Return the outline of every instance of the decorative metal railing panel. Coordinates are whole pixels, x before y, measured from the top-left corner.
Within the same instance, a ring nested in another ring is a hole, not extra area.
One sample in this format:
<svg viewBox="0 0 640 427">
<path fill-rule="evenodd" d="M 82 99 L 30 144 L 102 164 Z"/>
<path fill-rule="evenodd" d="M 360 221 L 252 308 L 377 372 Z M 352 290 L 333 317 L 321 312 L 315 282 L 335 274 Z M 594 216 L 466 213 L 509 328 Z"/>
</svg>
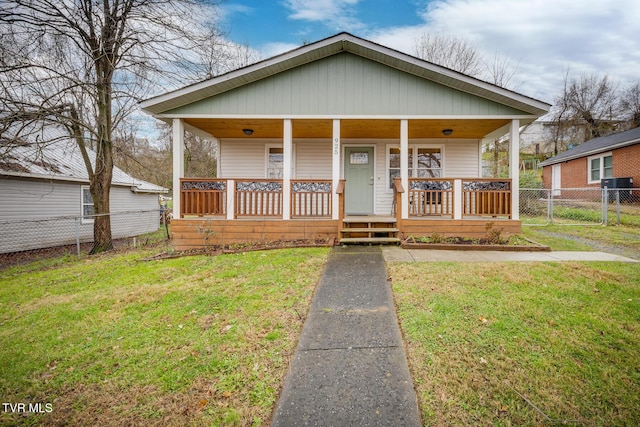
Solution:
<svg viewBox="0 0 640 427">
<path fill-rule="evenodd" d="M 409 178 L 409 217 L 436 216 L 448 216 L 453 217 L 453 179 L 437 179 Z"/>
<path fill-rule="evenodd" d="M 481 179 L 466 179 L 462 181 L 463 197 L 463 216 L 490 216 L 495 217 L 502 216 L 511 217 L 512 200 L 511 199 L 511 179 Z"/>
<path fill-rule="evenodd" d="M 235 197 L 235 217 L 282 217 L 283 197 L 283 187 L 282 180 L 273 180 L 266 179 L 262 180 L 236 180 Z"/>
<path fill-rule="evenodd" d="M 330 218 L 332 215 L 332 187 L 331 180 L 291 180 L 291 218 Z"/>
<path fill-rule="evenodd" d="M 181 181 L 181 200 L 180 205 L 181 209 L 180 216 L 226 215 L 226 204 L 227 184 L 226 180 L 210 179 L 201 179 L 183 178 Z"/>
</svg>

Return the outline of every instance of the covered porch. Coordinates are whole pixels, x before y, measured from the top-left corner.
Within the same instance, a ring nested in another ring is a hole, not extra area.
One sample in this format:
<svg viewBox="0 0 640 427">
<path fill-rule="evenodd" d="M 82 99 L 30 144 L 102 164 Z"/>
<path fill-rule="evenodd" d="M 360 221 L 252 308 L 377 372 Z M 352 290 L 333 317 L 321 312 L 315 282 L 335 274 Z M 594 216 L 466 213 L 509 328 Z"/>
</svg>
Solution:
<svg viewBox="0 0 640 427">
<path fill-rule="evenodd" d="M 338 242 L 393 242 L 408 236 L 428 236 L 436 233 L 445 236 L 485 237 L 488 222 L 508 234 L 521 232 L 518 214 L 517 179 L 489 179 L 479 177 L 480 166 L 469 172 L 472 177 L 449 177 L 444 169 L 439 170 L 438 177 L 413 177 L 411 147 L 417 142 L 437 142 L 446 147 L 455 145 L 456 139 L 477 141 L 474 162 L 478 162 L 481 139 L 477 135 L 511 132 L 512 176 L 518 175 L 519 119 L 501 119 L 499 129 L 494 129 L 499 120 L 450 120 L 444 123 L 440 120 L 389 119 L 379 120 L 325 120 L 268 119 L 264 120 L 237 120 L 232 129 L 229 120 L 219 121 L 209 120 L 206 128 L 200 120 L 201 126 L 236 145 L 252 140 L 282 147 L 282 178 L 233 177 L 222 178 L 174 176 L 174 216 L 172 231 L 175 247 L 185 249 L 204 246 L 280 240 L 324 240 Z M 399 168 L 374 171 L 371 182 L 359 183 L 360 187 L 350 186 L 344 170 L 350 162 L 348 147 L 367 145 L 375 137 L 383 140 L 385 145 L 399 146 Z M 302 161 L 295 153 L 294 144 L 315 143 L 323 141 L 331 166 L 318 169 L 319 178 L 299 179 L 293 165 Z M 182 170 L 184 126 L 192 128 L 194 121 L 174 119 L 174 170 Z M 359 197 L 362 191 L 370 190 L 377 194 L 376 206 L 367 212 L 354 212 L 348 208 L 349 197 Z M 443 139 L 442 126 L 453 132 Z M 243 129 L 251 129 L 250 135 L 238 136 Z M 392 188 L 387 191 L 385 177 L 389 177 Z"/>
</svg>

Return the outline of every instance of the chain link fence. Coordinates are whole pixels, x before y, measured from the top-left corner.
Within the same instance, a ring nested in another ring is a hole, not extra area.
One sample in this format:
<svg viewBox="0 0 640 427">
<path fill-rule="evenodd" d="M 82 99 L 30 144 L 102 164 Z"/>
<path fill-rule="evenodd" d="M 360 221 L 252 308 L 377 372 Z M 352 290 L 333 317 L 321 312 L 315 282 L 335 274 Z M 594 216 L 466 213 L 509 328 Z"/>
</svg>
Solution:
<svg viewBox="0 0 640 427">
<path fill-rule="evenodd" d="M 607 225 L 620 224 L 634 226 L 640 226 L 640 189 L 575 188 L 571 189 L 526 189 L 520 189 L 520 217 L 523 225 L 545 225 L 549 224 L 564 225 Z"/>
<path fill-rule="evenodd" d="M 80 256 L 90 250 L 94 242 L 93 231 L 94 216 L 66 216 L 31 219 L 16 219 L 0 220 L 0 254 L 19 253 L 50 250 L 55 247 L 59 253 L 74 253 Z M 163 209 L 119 212 L 107 214 L 110 218 L 113 247 L 132 246 L 139 246 L 169 238 L 167 223 L 168 219 L 167 211 Z"/>
</svg>

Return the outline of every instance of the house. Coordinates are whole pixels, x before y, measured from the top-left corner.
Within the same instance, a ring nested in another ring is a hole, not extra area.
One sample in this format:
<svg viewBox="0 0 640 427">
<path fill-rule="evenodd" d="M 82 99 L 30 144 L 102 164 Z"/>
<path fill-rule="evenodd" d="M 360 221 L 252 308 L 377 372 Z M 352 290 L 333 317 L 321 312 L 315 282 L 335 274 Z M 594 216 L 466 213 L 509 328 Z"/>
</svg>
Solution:
<svg viewBox="0 0 640 427">
<path fill-rule="evenodd" d="M 79 150 L 73 140 L 68 137 L 64 130 L 48 126 L 16 142 L 13 134 L 9 131 L 0 136 L 3 149 L 0 158 L 0 253 L 5 253 L 64 245 L 76 243 L 77 236 L 82 241 L 91 241 L 93 237 L 93 207 L 89 186 L 88 174 Z M 113 238 L 131 237 L 158 230 L 159 226 L 159 194 L 167 193 L 167 189 L 134 178 L 114 166 L 110 200 L 112 233 Z M 89 156 L 95 159 L 95 152 L 89 151 Z M 47 143 L 36 144 L 36 141 L 47 141 Z"/>
<path fill-rule="evenodd" d="M 564 151 L 586 141 L 590 138 L 590 128 L 586 122 L 566 121 L 558 123 L 553 117 L 553 114 L 547 114 L 529 125 L 522 128 L 520 133 L 521 153 L 536 156 L 544 156 L 549 157 L 553 155 L 555 151 Z M 626 124 L 624 120 L 604 119 L 600 119 L 601 127 L 601 131 L 611 133 L 621 129 L 625 129 Z"/>
<path fill-rule="evenodd" d="M 211 79 L 141 102 L 142 110 L 173 125 L 174 168 L 173 173 L 174 219 L 172 223 L 172 240 L 179 249 L 261 240 L 332 239 L 343 242 L 376 242 L 395 241 L 402 236 L 432 234 L 486 236 L 486 225 L 500 227 L 504 233 L 519 233 L 518 179 L 481 179 L 481 153 L 483 140 L 511 133 L 511 177 L 518 177 L 518 129 L 547 112 L 550 105 L 346 33 L 342 33 Z M 183 139 L 185 130 L 219 142 L 218 177 L 185 177 L 183 171 Z"/>
<path fill-rule="evenodd" d="M 551 189 L 597 187 L 601 187 L 601 180 L 607 178 L 632 178 L 634 188 L 640 187 L 640 127 L 602 137 L 594 138 L 545 161 L 540 164 L 543 168 L 543 180 L 545 187 Z"/>
</svg>

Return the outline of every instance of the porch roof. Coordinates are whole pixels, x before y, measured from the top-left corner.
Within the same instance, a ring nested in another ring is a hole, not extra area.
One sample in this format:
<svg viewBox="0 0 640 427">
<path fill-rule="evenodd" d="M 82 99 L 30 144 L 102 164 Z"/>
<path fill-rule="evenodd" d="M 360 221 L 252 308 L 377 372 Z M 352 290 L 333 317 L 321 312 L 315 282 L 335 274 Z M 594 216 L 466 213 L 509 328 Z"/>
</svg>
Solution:
<svg viewBox="0 0 640 427">
<path fill-rule="evenodd" d="M 355 36 L 348 33 L 341 33 L 328 38 L 293 50 L 288 52 L 202 82 L 146 100 L 140 103 L 143 110 L 153 115 L 161 116 L 171 111 L 230 91 L 301 66 L 341 53 L 346 52 L 436 84 L 495 103 L 529 116 L 533 119 L 542 115 L 549 110 L 549 104 L 471 77 Z M 198 127 L 196 119 L 192 119 L 192 125 Z M 356 120 L 360 117 L 349 117 Z"/>
</svg>

